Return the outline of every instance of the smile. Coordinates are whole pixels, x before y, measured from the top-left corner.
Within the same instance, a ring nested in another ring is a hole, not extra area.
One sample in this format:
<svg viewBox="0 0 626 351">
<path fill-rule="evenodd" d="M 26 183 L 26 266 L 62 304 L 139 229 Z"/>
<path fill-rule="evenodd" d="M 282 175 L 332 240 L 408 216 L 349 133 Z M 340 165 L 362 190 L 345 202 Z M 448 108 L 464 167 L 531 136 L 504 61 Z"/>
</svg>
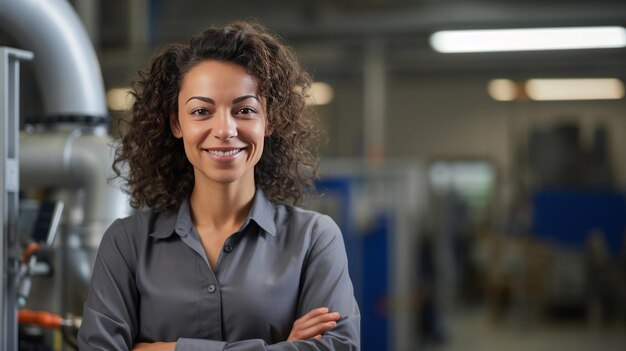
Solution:
<svg viewBox="0 0 626 351">
<path fill-rule="evenodd" d="M 245 149 L 242 148 L 238 148 L 240 149 L 234 149 L 225 151 L 223 150 L 207 150 L 209 153 L 218 157 L 228 157 L 233 156 L 239 153 Z"/>
</svg>

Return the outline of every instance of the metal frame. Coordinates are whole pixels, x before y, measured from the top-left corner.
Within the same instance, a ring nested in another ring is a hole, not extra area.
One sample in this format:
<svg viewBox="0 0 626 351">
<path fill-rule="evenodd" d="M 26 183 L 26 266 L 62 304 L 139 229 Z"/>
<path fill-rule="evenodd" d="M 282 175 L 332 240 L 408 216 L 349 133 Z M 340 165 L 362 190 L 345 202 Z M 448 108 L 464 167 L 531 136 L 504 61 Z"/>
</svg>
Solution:
<svg viewBox="0 0 626 351">
<path fill-rule="evenodd" d="M 19 193 L 19 67 L 21 60 L 30 60 L 34 57 L 32 52 L 4 47 L 0 47 L 0 155 L 3 167 L 0 173 L 0 184 L 2 196 L 0 203 L 0 212 L 3 218 L 0 234 L 0 270 L 2 274 L 2 288 L 0 292 L 0 349 L 8 351 L 17 350 L 18 345 L 17 334 L 17 278 L 20 248 L 18 238 L 17 224 Z"/>
</svg>

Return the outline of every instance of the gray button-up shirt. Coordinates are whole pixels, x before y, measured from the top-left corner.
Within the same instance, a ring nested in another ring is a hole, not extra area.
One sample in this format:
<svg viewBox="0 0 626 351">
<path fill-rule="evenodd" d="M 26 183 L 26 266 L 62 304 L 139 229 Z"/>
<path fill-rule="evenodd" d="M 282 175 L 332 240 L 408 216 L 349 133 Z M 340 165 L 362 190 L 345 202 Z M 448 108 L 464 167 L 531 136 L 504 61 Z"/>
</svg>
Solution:
<svg viewBox="0 0 626 351">
<path fill-rule="evenodd" d="M 176 341 L 176 350 L 360 350 L 360 315 L 353 294 L 341 232 L 335 223 L 327 216 L 293 207 L 270 202 L 261 190 L 257 190 L 250 213 L 240 230 L 227 238 L 215 269 L 211 269 L 197 233 L 192 223 L 188 201 L 184 201 L 177 211 L 162 212 L 144 211 L 114 222 L 103 237 L 95 264 L 89 293 L 84 308 L 83 322 L 79 332 L 80 350 L 130 350 L 137 342 Z M 294 321 L 310 310 L 324 306 L 342 315 L 336 327 L 322 335 L 321 339 L 286 342 Z"/>
</svg>

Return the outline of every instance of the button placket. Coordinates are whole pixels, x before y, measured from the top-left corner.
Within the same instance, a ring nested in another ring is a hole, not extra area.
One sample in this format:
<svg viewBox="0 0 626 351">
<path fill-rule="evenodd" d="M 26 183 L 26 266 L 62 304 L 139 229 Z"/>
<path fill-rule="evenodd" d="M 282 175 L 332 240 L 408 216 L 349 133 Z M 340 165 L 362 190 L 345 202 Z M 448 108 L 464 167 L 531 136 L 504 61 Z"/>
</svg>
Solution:
<svg viewBox="0 0 626 351">
<path fill-rule="evenodd" d="M 233 251 L 233 246 L 231 244 L 227 243 L 224 247 L 224 251 L 227 253 L 229 253 Z"/>
</svg>

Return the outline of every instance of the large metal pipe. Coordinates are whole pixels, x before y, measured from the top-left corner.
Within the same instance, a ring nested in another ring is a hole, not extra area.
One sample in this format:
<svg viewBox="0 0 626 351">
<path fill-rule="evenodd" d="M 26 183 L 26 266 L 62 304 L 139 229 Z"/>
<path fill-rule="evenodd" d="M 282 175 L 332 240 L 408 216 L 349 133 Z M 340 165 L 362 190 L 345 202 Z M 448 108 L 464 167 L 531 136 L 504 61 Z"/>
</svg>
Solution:
<svg viewBox="0 0 626 351">
<path fill-rule="evenodd" d="M 19 42 L 24 48 L 34 52 L 34 68 L 44 102 L 45 113 L 50 116 L 80 116 L 103 117 L 108 115 L 101 72 L 97 57 L 88 35 L 77 14 L 66 0 L 0 0 L 0 28 Z M 82 227 L 88 228 L 86 241 L 98 242 L 105 228 L 116 218 L 127 214 L 127 196 L 118 189 L 107 183 L 112 158 L 111 139 L 105 132 L 94 133 L 95 129 L 86 129 L 75 127 L 64 130 L 48 131 L 31 135 L 21 135 L 20 174 L 21 184 L 26 187 L 38 186 L 85 190 L 86 200 Z"/>
<path fill-rule="evenodd" d="M 97 56 L 84 27 L 76 13 L 67 0 L 0 0 L 0 29 L 13 37 L 23 49 L 34 52 L 35 58 L 33 62 L 36 75 L 44 102 L 45 114 L 55 116 L 81 116 L 104 117 L 108 115 L 105 101 L 104 86 Z"/>
<path fill-rule="evenodd" d="M 86 194 L 83 212 L 83 216 L 79 230 L 86 246 L 93 249 L 97 247 L 103 231 L 117 218 L 129 215 L 128 197 L 121 191 L 117 182 L 109 180 L 112 173 L 111 166 L 113 159 L 113 150 L 110 146 L 111 140 L 109 136 L 103 133 L 94 133 L 92 129 L 75 128 L 68 130 L 64 130 L 33 134 L 22 133 L 20 137 L 20 184 L 29 187 L 49 187 L 65 189 L 84 189 Z"/>
</svg>

